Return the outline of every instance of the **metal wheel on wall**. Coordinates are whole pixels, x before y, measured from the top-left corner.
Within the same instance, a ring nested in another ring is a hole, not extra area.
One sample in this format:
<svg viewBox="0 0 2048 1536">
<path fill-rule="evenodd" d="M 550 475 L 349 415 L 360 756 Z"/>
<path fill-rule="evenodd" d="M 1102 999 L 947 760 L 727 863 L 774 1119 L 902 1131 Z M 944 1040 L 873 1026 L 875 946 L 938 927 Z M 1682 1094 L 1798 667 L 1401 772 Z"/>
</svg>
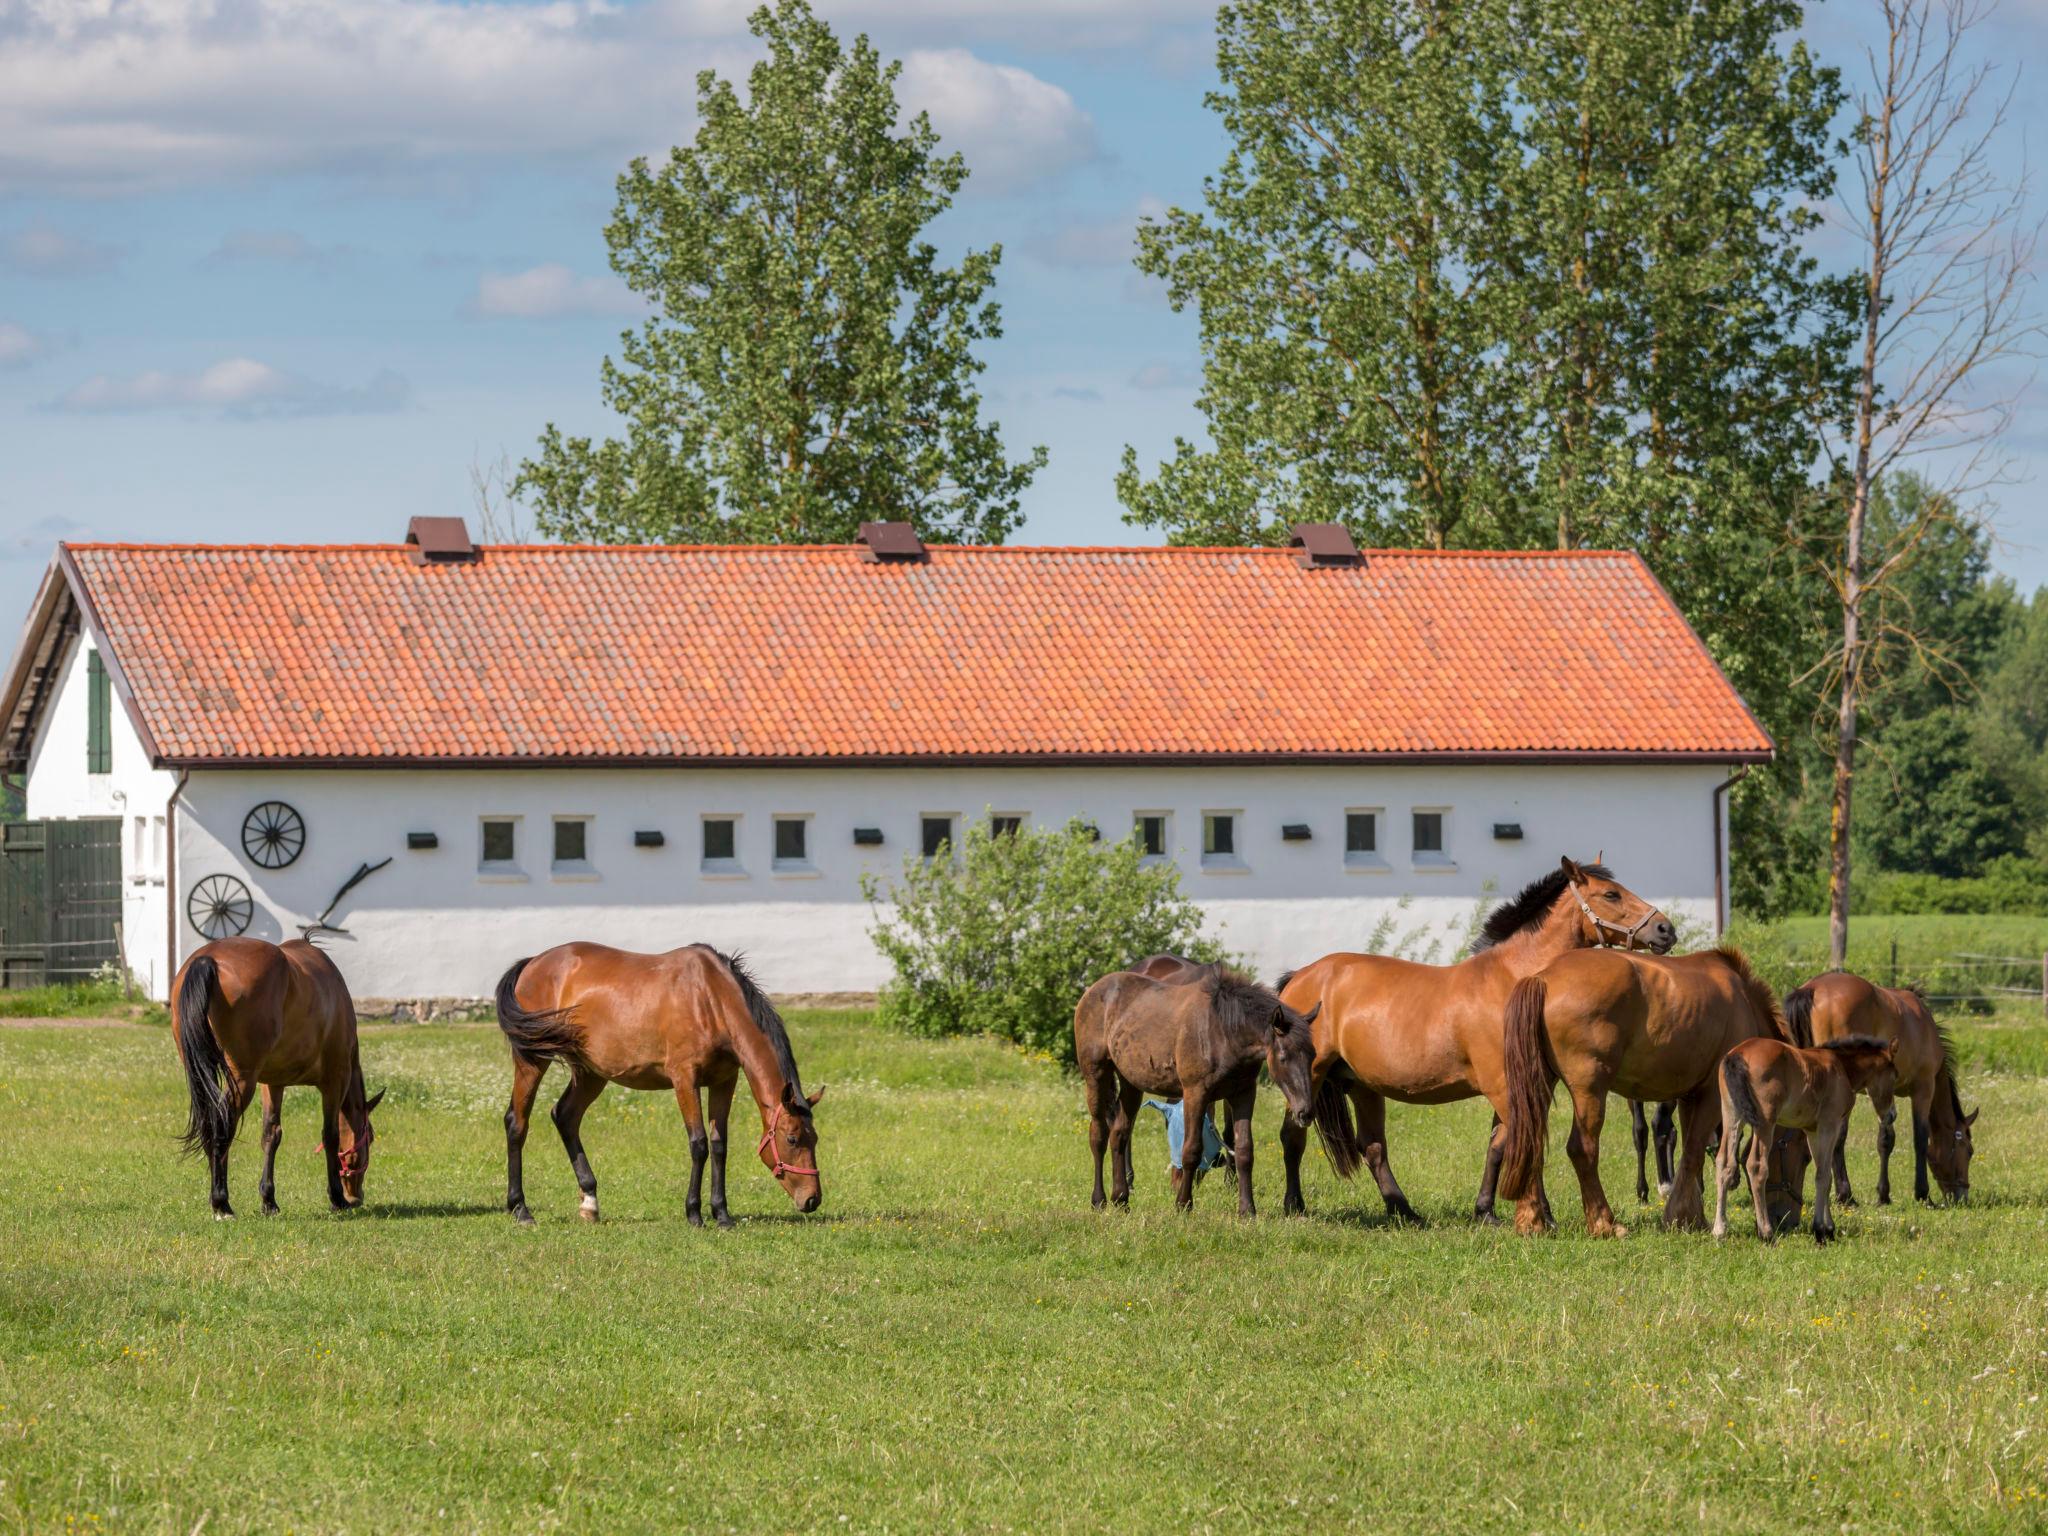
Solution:
<svg viewBox="0 0 2048 1536">
<path fill-rule="evenodd" d="M 239 935 L 247 931 L 253 917 L 253 901 L 246 885 L 237 877 L 225 874 L 214 874 L 204 878 L 194 886 L 188 898 L 187 913 L 192 926 L 208 940 Z"/>
<path fill-rule="evenodd" d="M 245 852 L 254 863 L 266 869 L 278 869 L 290 865 L 299 855 L 305 843 L 305 827 L 301 815 L 286 802 L 273 800 L 260 803 L 249 812 L 242 827 L 242 844 Z"/>
</svg>

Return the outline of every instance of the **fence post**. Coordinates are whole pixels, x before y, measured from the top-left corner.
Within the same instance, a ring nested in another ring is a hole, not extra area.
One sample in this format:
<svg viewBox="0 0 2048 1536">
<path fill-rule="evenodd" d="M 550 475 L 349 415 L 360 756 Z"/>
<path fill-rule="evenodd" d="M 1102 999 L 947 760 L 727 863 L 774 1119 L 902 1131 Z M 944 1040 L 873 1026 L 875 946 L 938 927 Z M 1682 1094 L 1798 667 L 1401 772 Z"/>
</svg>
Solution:
<svg viewBox="0 0 2048 1536">
<path fill-rule="evenodd" d="M 2048 1013 L 2048 951 L 2044 951 L 2042 959 L 2042 997 L 2044 1013 Z"/>
<path fill-rule="evenodd" d="M 1895 931 L 1890 937 L 1890 973 L 1888 986 L 1894 989 L 1898 987 L 1898 941 Z"/>
</svg>

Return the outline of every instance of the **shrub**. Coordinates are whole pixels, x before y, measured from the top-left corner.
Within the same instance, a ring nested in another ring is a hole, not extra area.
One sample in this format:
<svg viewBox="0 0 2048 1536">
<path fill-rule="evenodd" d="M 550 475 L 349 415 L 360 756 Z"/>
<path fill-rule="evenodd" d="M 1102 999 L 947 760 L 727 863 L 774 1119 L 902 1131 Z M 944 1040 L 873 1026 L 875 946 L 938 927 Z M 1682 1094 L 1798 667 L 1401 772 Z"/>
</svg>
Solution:
<svg viewBox="0 0 2048 1536">
<path fill-rule="evenodd" d="M 1071 1061 L 1073 1012 L 1085 988 L 1102 975 L 1164 950 L 1205 961 L 1226 958 L 1218 944 L 1200 935 L 1201 909 L 1179 890 L 1179 871 L 1172 863 L 1144 864 L 1136 841 L 1103 842 L 1092 827 L 1077 821 L 1055 831 L 1026 828 L 997 837 L 983 824 L 969 826 L 963 847 L 929 861 L 912 854 L 893 888 L 864 876 L 863 892 L 877 913 L 871 937 L 896 971 L 878 1000 L 882 1020 L 917 1035 L 990 1034 Z"/>
</svg>

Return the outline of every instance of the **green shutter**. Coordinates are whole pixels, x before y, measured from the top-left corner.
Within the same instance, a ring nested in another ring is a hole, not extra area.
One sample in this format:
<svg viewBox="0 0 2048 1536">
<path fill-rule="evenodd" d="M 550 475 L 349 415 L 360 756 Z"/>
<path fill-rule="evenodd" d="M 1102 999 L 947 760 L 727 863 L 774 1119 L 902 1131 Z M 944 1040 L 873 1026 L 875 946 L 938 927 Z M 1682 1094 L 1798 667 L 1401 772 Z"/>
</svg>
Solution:
<svg viewBox="0 0 2048 1536">
<path fill-rule="evenodd" d="M 110 681 L 100 654 L 96 650 L 89 653 L 88 668 L 88 773 L 107 773 L 111 771 L 111 696 Z"/>
</svg>

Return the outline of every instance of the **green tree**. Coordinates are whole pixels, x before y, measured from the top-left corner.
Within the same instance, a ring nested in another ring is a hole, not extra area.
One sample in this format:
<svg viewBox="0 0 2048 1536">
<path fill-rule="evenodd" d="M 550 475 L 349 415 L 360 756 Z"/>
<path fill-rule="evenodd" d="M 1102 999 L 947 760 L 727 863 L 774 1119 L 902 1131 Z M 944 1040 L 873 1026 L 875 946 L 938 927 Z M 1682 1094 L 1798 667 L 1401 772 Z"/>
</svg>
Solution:
<svg viewBox="0 0 2048 1536">
<path fill-rule="evenodd" d="M 1968 711 L 1950 707 L 1895 724 L 1870 744 L 1874 761 L 1867 777 L 1857 842 L 1883 869 L 1957 877 L 1977 876 L 1990 859 L 2024 851 L 2024 831 L 2008 792 L 1983 761 L 1973 744 Z"/>
<path fill-rule="evenodd" d="M 606 232 L 615 271 L 659 313 L 622 339 L 622 362 L 604 362 L 602 396 L 625 421 L 625 438 L 596 442 L 549 427 L 513 485 L 548 535 L 593 542 L 848 541 L 864 519 L 906 519 L 931 539 L 998 543 L 1019 523 L 1018 498 L 1047 458 L 1042 447 L 1016 463 L 1005 458 L 996 423 L 982 421 L 975 344 L 1001 335 L 999 306 L 990 298 L 1001 248 L 972 253 L 946 267 L 923 233 L 968 177 L 960 155 L 938 153 L 938 136 L 923 113 L 898 130 L 897 62 L 885 63 L 862 35 L 847 49 L 802 0 L 779 0 L 749 21 L 768 54 L 750 73 L 745 98 L 711 70 L 698 75 L 698 135 L 656 168 L 637 158 L 619 180 L 616 213 Z"/>
</svg>

